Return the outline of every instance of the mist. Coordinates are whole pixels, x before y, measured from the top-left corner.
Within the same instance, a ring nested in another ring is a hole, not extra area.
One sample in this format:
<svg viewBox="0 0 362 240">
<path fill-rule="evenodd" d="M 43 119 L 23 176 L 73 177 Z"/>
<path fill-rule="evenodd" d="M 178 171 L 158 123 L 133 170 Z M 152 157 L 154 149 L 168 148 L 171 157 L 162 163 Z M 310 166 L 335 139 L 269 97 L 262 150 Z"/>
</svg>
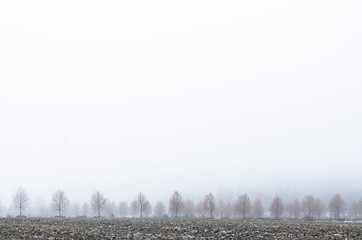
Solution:
<svg viewBox="0 0 362 240">
<path fill-rule="evenodd" d="M 347 202 L 361 199 L 362 139 L 362 50 L 361 1 L 248 2 L 186 1 L 175 3 L 165 1 L 128 3 L 113 1 L 101 4 L 95 1 L 64 1 L 57 3 L 45 1 L 0 2 L 0 160 L 2 164 L 0 176 L 0 214 L 11 212 L 12 197 L 17 187 L 22 186 L 29 195 L 33 214 L 47 211 L 53 193 L 58 189 L 64 190 L 72 203 L 88 203 L 94 191 L 98 190 L 115 203 L 122 201 L 131 202 L 140 191 L 154 204 L 158 201 L 167 202 L 174 191 L 179 191 L 186 200 L 201 201 L 207 193 L 213 193 L 218 200 L 235 201 L 240 194 L 248 193 L 251 198 L 261 198 L 267 205 L 276 194 L 287 201 L 310 194 L 328 201 L 338 191 Z"/>
</svg>

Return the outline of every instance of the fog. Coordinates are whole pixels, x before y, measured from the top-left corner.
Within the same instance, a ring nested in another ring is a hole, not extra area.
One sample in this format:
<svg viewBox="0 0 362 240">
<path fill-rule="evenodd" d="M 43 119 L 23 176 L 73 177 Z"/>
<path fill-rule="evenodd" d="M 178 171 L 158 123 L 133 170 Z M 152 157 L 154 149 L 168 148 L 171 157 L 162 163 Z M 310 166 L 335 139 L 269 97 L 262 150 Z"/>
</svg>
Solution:
<svg viewBox="0 0 362 240">
<path fill-rule="evenodd" d="M 268 201 L 276 194 L 288 199 L 310 194 L 326 199 L 339 192 L 347 199 L 359 199 L 362 195 L 361 183 L 362 155 L 362 24 L 362 3 L 358 1 L 258 1 L 247 2 L 233 1 L 151 1 L 124 2 L 74 1 L 5 1 L 0 3 L 0 205 L 7 209 L 18 186 L 22 186 L 29 194 L 32 208 L 49 203 L 52 195 L 58 188 L 64 190 L 71 202 L 89 202 L 92 193 L 97 189 L 114 202 L 132 201 L 139 192 L 144 193 L 153 205 L 158 200 L 166 202 L 176 189 L 185 197 L 197 201 L 211 191 L 217 198 L 234 199 L 240 194 L 246 192 L 252 197 L 260 197 Z"/>
</svg>

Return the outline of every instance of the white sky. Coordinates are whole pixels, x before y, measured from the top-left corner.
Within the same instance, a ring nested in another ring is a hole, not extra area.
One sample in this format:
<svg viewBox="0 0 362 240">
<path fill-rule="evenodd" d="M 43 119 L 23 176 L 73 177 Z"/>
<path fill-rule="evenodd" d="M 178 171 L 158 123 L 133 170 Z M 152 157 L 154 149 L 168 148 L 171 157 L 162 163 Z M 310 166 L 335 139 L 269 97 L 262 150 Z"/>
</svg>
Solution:
<svg viewBox="0 0 362 240">
<path fill-rule="evenodd" d="M 256 192 L 262 193 L 280 189 L 294 189 L 312 192 L 316 195 L 321 191 L 351 191 L 362 196 L 362 93 L 362 1 L 89 1 L 0 1 L 0 200 L 7 205 L 15 189 L 21 185 L 26 189 L 32 199 L 41 198 L 47 201 L 56 189 L 62 188 L 72 201 L 88 201 L 92 192 L 98 189 L 113 201 L 132 200 L 140 190 L 153 202 L 167 199 L 176 190 L 189 197 L 225 190 Z"/>
</svg>

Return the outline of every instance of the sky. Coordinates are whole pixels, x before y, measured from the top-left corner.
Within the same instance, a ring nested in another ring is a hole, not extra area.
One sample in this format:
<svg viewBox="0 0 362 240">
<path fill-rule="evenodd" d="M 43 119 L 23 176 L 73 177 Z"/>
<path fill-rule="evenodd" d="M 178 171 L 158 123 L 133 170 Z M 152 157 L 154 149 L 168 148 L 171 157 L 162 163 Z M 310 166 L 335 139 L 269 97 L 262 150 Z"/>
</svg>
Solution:
<svg viewBox="0 0 362 240">
<path fill-rule="evenodd" d="M 11 197 L 18 186 L 23 186 L 32 200 L 50 201 L 51 193 L 63 188 L 71 201 L 88 202 L 93 191 L 98 190 L 113 201 L 132 201 L 138 192 L 143 192 L 152 204 L 159 200 L 166 201 L 176 189 L 186 198 L 200 198 L 210 191 L 219 197 L 246 192 L 253 196 L 269 194 L 333 194 L 337 191 L 362 198 L 362 93 L 362 1 L 85 1 L 0 1 L 0 201 L 5 205 L 11 205 Z"/>
</svg>

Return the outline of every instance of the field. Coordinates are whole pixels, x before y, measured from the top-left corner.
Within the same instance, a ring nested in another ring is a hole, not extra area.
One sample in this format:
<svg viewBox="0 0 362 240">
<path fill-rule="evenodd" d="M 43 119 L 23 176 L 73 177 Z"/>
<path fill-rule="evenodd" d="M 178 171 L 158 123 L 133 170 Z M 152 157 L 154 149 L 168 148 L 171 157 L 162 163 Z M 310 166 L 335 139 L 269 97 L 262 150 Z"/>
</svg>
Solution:
<svg viewBox="0 0 362 240">
<path fill-rule="evenodd" d="M 64 219 L 50 218 L 0 218 L 0 239 L 113 239 L 362 239 L 362 223 L 328 222 L 279 221 L 265 220 L 256 221 L 228 220 L 192 219 L 133 219 L 129 218 L 125 219 L 109 218 L 68 218 Z"/>
</svg>

